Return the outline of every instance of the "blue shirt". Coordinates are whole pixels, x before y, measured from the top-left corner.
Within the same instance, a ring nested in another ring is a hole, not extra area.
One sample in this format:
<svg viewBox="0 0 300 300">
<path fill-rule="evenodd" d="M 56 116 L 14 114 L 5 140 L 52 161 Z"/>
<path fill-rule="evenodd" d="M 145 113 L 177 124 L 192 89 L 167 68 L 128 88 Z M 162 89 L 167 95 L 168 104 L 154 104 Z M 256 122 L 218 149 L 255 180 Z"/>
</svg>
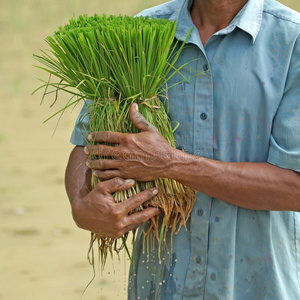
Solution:
<svg viewBox="0 0 300 300">
<path fill-rule="evenodd" d="M 170 117 L 181 124 L 175 134 L 178 147 L 192 154 L 226 162 L 265 162 L 300 172 L 300 15 L 273 0 L 250 0 L 227 27 L 214 34 L 204 47 L 190 15 L 191 0 L 175 0 L 144 11 L 141 15 L 178 21 L 177 39 L 182 41 L 190 28 L 194 27 L 187 45 L 179 59 L 178 66 L 188 63 L 182 71 L 191 81 L 181 83 L 169 89 Z M 187 224 L 187 231 L 183 229 L 173 237 L 172 248 L 164 249 L 162 263 L 158 261 L 156 250 L 143 249 L 142 234 L 138 234 L 135 249 L 135 268 L 129 284 L 129 299 L 209 299 L 276 299 L 291 300 L 300 299 L 300 213 L 289 211 L 260 211 L 244 209 L 210 197 L 199 192 L 196 203 Z M 84 145 L 78 123 L 70 140 L 77 145 Z M 168 86 L 183 79 L 179 75 L 175 75 Z M 195 76 L 197 71 L 203 71 L 205 75 Z"/>
</svg>

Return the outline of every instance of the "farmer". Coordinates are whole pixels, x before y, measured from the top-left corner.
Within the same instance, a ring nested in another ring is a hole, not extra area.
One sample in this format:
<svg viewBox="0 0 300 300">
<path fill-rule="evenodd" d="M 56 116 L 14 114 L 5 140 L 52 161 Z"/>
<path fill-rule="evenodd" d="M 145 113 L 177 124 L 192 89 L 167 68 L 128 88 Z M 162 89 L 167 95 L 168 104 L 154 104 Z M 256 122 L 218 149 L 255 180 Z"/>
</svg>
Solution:
<svg viewBox="0 0 300 300">
<path fill-rule="evenodd" d="M 177 39 L 183 41 L 192 25 L 193 31 L 187 41 L 187 45 L 179 59 L 178 65 L 188 64 L 182 69 L 183 75 L 191 80 L 176 85 L 169 90 L 170 116 L 181 124 L 175 133 L 178 149 L 171 148 L 153 126 L 147 123 L 139 113 L 136 105 L 132 105 L 130 115 L 134 124 L 142 132 L 137 134 L 125 134 L 104 132 L 92 133 L 89 138 L 98 142 L 118 144 L 116 160 L 89 161 L 87 166 L 83 163 L 90 148 L 86 148 L 78 122 L 71 140 L 76 146 L 71 154 L 66 173 L 66 187 L 72 206 L 73 218 L 79 227 L 110 237 L 119 237 L 126 232 L 136 228 L 160 212 L 154 207 L 128 216 L 129 212 L 155 195 L 156 189 L 144 191 L 122 204 L 113 204 L 112 192 L 133 186 L 135 180 L 146 181 L 161 177 L 174 179 L 198 191 L 197 200 L 187 225 L 187 231 L 183 227 L 173 238 L 172 249 L 165 250 L 160 264 L 155 251 L 144 251 L 142 237 L 138 235 L 135 253 L 135 268 L 128 287 L 129 299 L 279 299 L 290 300 L 300 299 L 300 97 L 300 15 L 273 0 L 175 0 L 142 12 L 141 15 L 178 21 Z M 88 193 L 91 172 L 91 168 L 96 169 L 95 176 L 104 179 L 109 179 Z M 110 155 L 102 144 L 96 146 L 99 153 Z M 182 81 L 181 74 L 172 77 L 172 83 Z M 194 76 L 196 71 L 202 71 L 202 75 Z M 128 152 L 132 154 L 130 160 L 126 160 Z"/>
</svg>

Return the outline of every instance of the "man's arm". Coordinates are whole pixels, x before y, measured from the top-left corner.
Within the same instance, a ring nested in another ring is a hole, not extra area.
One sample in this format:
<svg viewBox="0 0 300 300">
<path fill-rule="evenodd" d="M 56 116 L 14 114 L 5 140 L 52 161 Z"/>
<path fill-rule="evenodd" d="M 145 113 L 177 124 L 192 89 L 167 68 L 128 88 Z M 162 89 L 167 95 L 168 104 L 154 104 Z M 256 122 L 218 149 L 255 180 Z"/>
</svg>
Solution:
<svg viewBox="0 0 300 300">
<path fill-rule="evenodd" d="M 86 155 L 82 147 L 76 146 L 72 152 L 66 169 L 65 184 L 67 193 L 71 204 L 73 217 L 74 221 L 79 227 L 107 237 L 118 238 L 128 231 L 135 229 L 141 224 L 145 222 L 154 216 L 159 214 L 160 210 L 156 208 L 148 208 L 140 212 L 128 215 L 132 211 L 148 200 L 154 197 L 158 193 L 155 188 L 144 191 L 134 196 L 119 204 L 115 204 L 112 194 L 117 191 L 124 190 L 134 186 L 135 181 L 131 179 L 126 180 L 119 177 L 99 183 L 93 190 L 91 187 L 91 170 L 85 165 Z"/>
<path fill-rule="evenodd" d="M 92 174 L 90 169 L 86 167 L 86 163 L 87 156 L 84 152 L 82 146 L 76 146 L 71 153 L 69 159 L 66 170 L 65 179 L 65 183 L 66 191 L 70 201 L 71 205 L 75 202 L 75 198 L 76 199 L 84 198 L 91 190 L 91 176 Z"/>
<path fill-rule="evenodd" d="M 171 177 L 180 182 L 215 198 L 219 199 L 234 205 L 249 209 L 258 210 L 277 210 L 300 211 L 300 174 L 291 170 L 283 169 L 268 163 L 230 163 L 217 161 L 185 154 L 180 152 L 167 171 Z"/>
<path fill-rule="evenodd" d="M 99 170 L 94 172 L 98 177 L 107 179 L 117 176 L 139 180 L 152 180 L 159 177 L 164 177 L 174 179 L 207 195 L 244 208 L 256 210 L 281 210 L 300 211 L 300 176 L 297 172 L 266 163 L 230 163 L 207 159 L 202 157 L 194 156 L 172 148 L 158 132 L 154 126 L 148 123 L 137 110 L 137 106 L 133 105 L 130 111 L 131 118 L 136 127 L 142 131 L 137 134 L 124 134 L 108 132 L 93 133 L 89 138 L 101 142 L 118 144 L 117 148 L 101 145 L 93 146 L 94 153 L 105 156 L 115 156 L 114 160 L 89 161 L 88 166 Z M 90 153 L 91 147 L 85 147 L 86 153 Z"/>
</svg>

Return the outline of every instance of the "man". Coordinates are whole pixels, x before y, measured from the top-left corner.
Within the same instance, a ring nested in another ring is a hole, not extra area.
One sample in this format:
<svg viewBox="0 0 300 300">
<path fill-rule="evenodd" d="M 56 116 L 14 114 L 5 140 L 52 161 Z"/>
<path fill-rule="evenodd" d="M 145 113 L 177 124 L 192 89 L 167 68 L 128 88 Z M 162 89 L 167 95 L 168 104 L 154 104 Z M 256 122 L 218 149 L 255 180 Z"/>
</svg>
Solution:
<svg viewBox="0 0 300 300">
<path fill-rule="evenodd" d="M 187 225 L 188 230 L 182 229 L 173 239 L 172 253 L 166 250 L 160 264 L 156 252 L 143 251 L 142 238 L 138 236 L 135 255 L 135 271 L 129 283 L 129 299 L 300 299 L 300 85 L 300 15 L 273 0 L 176 0 L 145 11 L 141 15 L 178 21 L 177 39 L 183 42 L 191 26 L 193 31 L 179 60 L 178 65 L 189 63 L 183 72 L 188 77 L 196 70 L 205 72 L 205 76 L 194 76 L 189 83 L 181 83 L 169 90 L 170 116 L 181 124 L 175 134 L 179 149 L 184 148 L 185 152 L 169 147 L 153 126 L 147 123 L 139 113 L 136 105 L 131 106 L 130 117 L 141 133 L 135 134 L 103 133 L 91 134 L 88 138 L 101 142 L 119 143 L 117 160 L 88 161 L 88 167 L 81 163 L 91 148 L 84 146 L 78 124 L 73 133 L 72 142 L 77 146 L 71 155 L 66 174 L 66 188 L 72 204 L 74 221 L 81 227 L 110 237 L 118 237 L 145 222 L 160 211 L 153 208 L 128 216 L 128 212 L 153 196 L 157 190 L 145 191 L 122 204 L 114 204 L 110 193 L 133 185 L 131 178 L 138 180 L 150 180 L 160 177 L 172 178 L 198 191 L 197 200 Z M 90 177 L 90 168 L 96 169 L 95 176 L 109 180 L 98 185 L 96 189 L 88 193 L 86 187 Z M 99 154 L 110 151 L 106 146 L 98 145 Z M 134 153 L 135 160 L 126 161 L 126 153 Z M 152 158 L 144 162 L 143 157 Z M 180 74 L 174 80 L 180 81 Z"/>
</svg>

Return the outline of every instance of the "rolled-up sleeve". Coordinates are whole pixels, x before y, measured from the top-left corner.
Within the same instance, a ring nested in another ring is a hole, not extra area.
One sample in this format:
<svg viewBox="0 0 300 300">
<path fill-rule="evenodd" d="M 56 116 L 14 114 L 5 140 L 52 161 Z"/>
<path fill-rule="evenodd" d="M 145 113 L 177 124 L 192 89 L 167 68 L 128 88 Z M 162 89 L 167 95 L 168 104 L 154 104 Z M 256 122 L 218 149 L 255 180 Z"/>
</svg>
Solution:
<svg viewBox="0 0 300 300">
<path fill-rule="evenodd" d="M 294 48 L 292 54 L 288 73 L 283 97 L 273 121 L 272 131 L 270 143 L 270 147 L 268 157 L 268 162 L 283 168 L 291 169 L 300 173 L 300 38 L 299 36 L 292 48 Z"/>
<path fill-rule="evenodd" d="M 89 132 L 89 119 L 87 111 L 87 108 L 91 101 L 87 100 L 84 104 L 78 117 L 76 121 L 76 123 L 71 136 L 70 142 L 75 145 L 80 146 L 85 146 L 87 143 L 87 136 Z"/>
</svg>

